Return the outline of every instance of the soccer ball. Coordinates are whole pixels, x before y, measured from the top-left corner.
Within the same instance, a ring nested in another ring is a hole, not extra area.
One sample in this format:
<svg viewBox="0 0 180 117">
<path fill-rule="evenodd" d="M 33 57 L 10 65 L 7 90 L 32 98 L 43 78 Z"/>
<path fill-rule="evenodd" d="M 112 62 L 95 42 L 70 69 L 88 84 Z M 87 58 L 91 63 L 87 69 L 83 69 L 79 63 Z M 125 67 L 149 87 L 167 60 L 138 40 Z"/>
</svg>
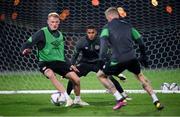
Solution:
<svg viewBox="0 0 180 117">
<path fill-rule="evenodd" d="M 168 83 L 163 83 L 161 86 L 161 90 L 166 91 L 168 91 L 170 87 L 170 84 Z"/>
<path fill-rule="evenodd" d="M 179 89 L 178 84 L 176 83 L 172 83 L 169 88 L 170 90 L 174 91 L 178 91 Z"/>
<path fill-rule="evenodd" d="M 62 96 L 60 92 L 56 92 L 56 93 L 51 94 L 51 100 L 50 98 L 51 103 L 55 105 L 55 106 L 59 106 L 64 104 L 65 102 L 65 97 L 63 95 Z"/>
</svg>

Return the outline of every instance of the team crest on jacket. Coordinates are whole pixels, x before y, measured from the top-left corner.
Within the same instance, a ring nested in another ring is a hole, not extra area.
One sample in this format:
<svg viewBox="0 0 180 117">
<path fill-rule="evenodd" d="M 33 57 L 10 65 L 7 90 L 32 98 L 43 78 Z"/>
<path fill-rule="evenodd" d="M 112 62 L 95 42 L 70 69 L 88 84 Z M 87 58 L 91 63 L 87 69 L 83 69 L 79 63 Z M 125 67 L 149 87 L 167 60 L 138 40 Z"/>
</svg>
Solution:
<svg viewBox="0 0 180 117">
<path fill-rule="evenodd" d="M 95 45 L 95 49 L 97 50 L 101 48 L 100 47 L 99 45 Z"/>
</svg>

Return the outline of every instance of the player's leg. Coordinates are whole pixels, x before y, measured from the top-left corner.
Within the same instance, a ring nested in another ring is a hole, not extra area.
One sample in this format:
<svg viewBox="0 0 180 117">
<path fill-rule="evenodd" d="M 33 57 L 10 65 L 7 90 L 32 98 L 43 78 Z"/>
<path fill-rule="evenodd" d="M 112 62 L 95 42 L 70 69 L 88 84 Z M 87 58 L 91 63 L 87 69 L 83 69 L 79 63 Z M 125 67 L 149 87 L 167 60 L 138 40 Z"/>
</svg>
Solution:
<svg viewBox="0 0 180 117">
<path fill-rule="evenodd" d="M 112 76 L 108 76 L 108 78 L 112 81 L 116 88 L 120 93 L 124 92 L 124 91 L 121 86 L 119 82 Z"/>
<path fill-rule="evenodd" d="M 142 74 L 144 73 L 140 73 L 135 75 L 140 82 L 142 83 L 142 87 L 143 87 L 145 91 L 146 89 L 146 91 L 152 98 L 153 102 L 158 110 L 160 110 L 164 108 L 164 107 L 160 102 L 157 96 L 153 90 L 152 86 L 150 84 L 149 80 L 147 80 L 147 78 Z"/>
<path fill-rule="evenodd" d="M 111 74 L 110 76 L 107 77 L 112 81 L 116 88 L 119 92 L 120 94 L 121 92 L 121 95 L 125 98 L 127 98 L 127 100 L 131 100 L 131 97 L 130 99 L 126 93 L 125 93 L 120 84 Z M 96 65 L 99 63 L 97 63 L 92 66 L 91 67 L 91 71 L 93 71 L 97 73 L 99 71 L 99 67 L 101 67 Z M 126 77 L 122 74 L 120 73 L 117 77 L 119 76 L 119 79 L 121 76 L 122 79 L 120 80 L 126 80 Z M 124 101 L 126 101 L 125 99 Z M 109 91 L 109 90 L 108 89 L 108 91 Z"/>
<path fill-rule="evenodd" d="M 64 77 L 67 78 L 72 81 L 73 84 L 75 89 L 75 95 L 79 96 L 80 94 L 80 79 L 76 74 L 74 71 L 73 72 L 71 68 L 70 70 L 70 65 L 68 63 L 61 61 L 57 61 L 53 63 L 55 64 L 54 65 L 57 67 L 53 68 L 53 69 L 55 72 Z"/>
<path fill-rule="evenodd" d="M 67 91 L 68 95 L 70 95 L 72 90 L 73 90 L 73 84 L 69 79 L 67 86 Z"/>
<path fill-rule="evenodd" d="M 45 67 L 41 69 L 43 70 L 42 71 L 47 78 L 49 78 L 49 79 L 58 91 L 61 92 L 64 99 L 63 100 L 63 101 L 67 100 L 65 101 L 69 101 L 66 105 L 66 107 L 71 106 L 73 104 L 72 101 L 72 100 L 67 93 L 62 83 L 59 82 L 56 77 L 55 74 L 52 69 Z"/>
<path fill-rule="evenodd" d="M 86 106 L 89 105 L 89 104 L 81 100 L 80 93 L 80 79 L 75 72 L 71 71 L 72 72 L 68 72 L 65 76 L 70 79 L 70 80 L 73 84 L 74 90 L 75 95 L 74 104 L 78 104 L 82 106 Z"/>
<path fill-rule="evenodd" d="M 107 78 L 107 76 L 108 75 L 116 75 L 118 74 L 117 69 L 118 71 L 118 67 L 114 66 L 110 66 L 110 63 L 107 63 L 103 69 L 103 71 L 101 70 L 98 71 L 97 76 L 99 80 L 104 86 L 106 88 L 113 94 L 117 102 L 117 104 L 112 108 L 115 110 L 120 108 L 125 105 L 126 105 L 126 102 L 123 102 L 124 99 L 121 95 L 117 90 L 111 80 Z M 108 74 L 106 75 L 104 74 Z M 123 72 L 123 69 L 122 70 Z"/>
<path fill-rule="evenodd" d="M 158 110 L 160 110 L 164 108 L 160 102 L 159 101 L 159 100 L 156 95 L 155 92 L 154 92 L 152 87 L 149 81 L 143 74 L 142 72 L 141 74 L 140 66 L 139 62 L 137 60 L 133 60 L 129 62 L 128 66 L 128 70 L 135 74 L 136 78 L 141 82 L 142 86 L 146 91 L 152 98 L 153 102 Z"/>
<path fill-rule="evenodd" d="M 71 71 L 70 67 L 71 66 L 66 63 L 67 62 L 60 61 L 55 61 L 51 62 L 48 62 L 47 66 L 50 68 L 56 73 L 64 77 L 65 77 L 66 74 Z M 65 99 L 66 100 L 66 104 L 65 107 L 71 106 L 73 103 L 73 101 L 67 93 L 64 87 L 64 92 L 62 94 L 64 95 L 61 96 L 59 100 L 64 100 Z M 56 81 L 54 82 L 59 82 L 56 78 Z"/>
<path fill-rule="evenodd" d="M 128 100 L 132 100 L 132 99 L 128 97 L 128 96 L 124 91 L 122 87 L 118 81 L 112 76 L 109 76 L 109 79 L 112 81 L 116 88 L 123 97 L 124 98 Z"/>
<path fill-rule="evenodd" d="M 80 71 L 75 73 L 80 77 L 85 76 L 89 73 L 89 71 L 88 69 L 90 68 L 88 68 L 89 66 L 83 63 L 80 63 L 75 67 Z M 72 89 L 73 91 L 73 85 L 72 81 L 69 80 L 67 86 L 67 92 L 70 96 Z"/>
<path fill-rule="evenodd" d="M 76 96 L 80 96 L 80 79 L 75 72 L 71 71 L 69 72 L 65 75 L 68 79 L 69 77 L 69 80 L 73 83 L 74 91 Z"/>
<path fill-rule="evenodd" d="M 54 72 L 50 69 L 49 68 L 44 71 L 44 75 L 49 78 L 49 79 L 55 87 L 59 92 L 65 92 L 65 88 L 64 87 L 57 79 Z"/>
</svg>

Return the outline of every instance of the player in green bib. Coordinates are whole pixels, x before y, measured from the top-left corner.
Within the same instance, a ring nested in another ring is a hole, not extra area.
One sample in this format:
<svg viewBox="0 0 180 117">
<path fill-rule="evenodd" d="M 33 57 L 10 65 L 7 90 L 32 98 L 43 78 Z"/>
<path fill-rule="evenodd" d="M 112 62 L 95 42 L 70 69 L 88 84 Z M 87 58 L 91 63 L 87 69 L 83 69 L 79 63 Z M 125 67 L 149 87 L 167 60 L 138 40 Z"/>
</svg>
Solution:
<svg viewBox="0 0 180 117">
<path fill-rule="evenodd" d="M 89 104 L 81 100 L 80 95 L 80 79 L 73 70 L 74 67 L 69 64 L 65 59 L 64 50 L 65 52 L 64 45 L 64 39 L 63 34 L 59 31 L 58 30 L 60 22 L 58 13 L 53 12 L 49 13 L 47 22 L 48 26 L 41 29 L 31 36 L 23 45 L 22 50 L 22 54 L 25 55 L 31 52 L 31 48 L 36 45 L 37 47 L 37 59 L 38 57 L 40 71 L 49 79 L 58 91 L 62 94 L 63 94 L 61 99 L 66 99 L 64 100 L 59 100 L 62 101 L 66 101 L 66 107 L 71 106 L 75 101 L 75 104 L 78 104 L 83 106 L 85 105 L 89 105 Z M 76 95 L 74 101 L 70 98 L 66 91 L 64 87 L 57 79 L 55 73 L 67 78 L 72 81 L 75 94 Z"/>
</svg>

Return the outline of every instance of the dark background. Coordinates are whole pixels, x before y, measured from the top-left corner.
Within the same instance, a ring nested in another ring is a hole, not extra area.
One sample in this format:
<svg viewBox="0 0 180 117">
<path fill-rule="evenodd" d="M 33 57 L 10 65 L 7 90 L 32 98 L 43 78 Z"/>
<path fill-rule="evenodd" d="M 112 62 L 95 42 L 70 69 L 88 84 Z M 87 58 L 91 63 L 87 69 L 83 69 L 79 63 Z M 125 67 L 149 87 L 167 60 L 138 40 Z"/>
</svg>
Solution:
<svg viewBox="0 0 180 117">
<path fill-rule="evenodd" d="M 104 12 L 108 7 L 113 6 L 117 7 L 121 6 L 126 10 L 127 16 L 124 20 L 130 23 L 142 33 L 146 46 L 147 52 L 149 59 L 149 68 L 180 68 L 180 1 L 176 0 L 158 0 L 159 3 L 157 7 L 153 7 L 150 0 L 115 0 L 111 1 L 105 0 L 101 0 L 99 6 L 93 7 L 90 0 L 51 0 L 22 0 L 19 5 L 15 6 L 13 5 L 13 1 L 7 0 L 0 0 L 0 14 L 5 14 L 5 20 L 0 22 L 0 71 L 6 71 L 29 70 L 35 70 L 38 68 L 36 59 L 35 55 L 35 51 L 27 57 L 23 57 L 20 52 L 20 49 L 23 43 L 36 31 L 45 26 L 46 26 L 46 22 L 48 13 L 54 11 L 58 13 L 61 13 L 63 9 L 70 9 L 70 16 L 64 21 L 60 25 L 60 30 L 64 32 L 66 39 L 66 56 L 70 59 L 73 53 L 74 47 L 78 39 L 85 35 L 85 27 L 88 25 L 94 25 L 100 30 L 106 22 L 106 20 L 104 16 Z M 168 14 L 164 8 L 168 5 L 172 6 L 173 10 L 172 14 Z M 19 14 L 16 20 L 11 20 L 11 14 L 15 11 Z M 137 48 L 137 53 L 139 52 Z"/>
</svg>

